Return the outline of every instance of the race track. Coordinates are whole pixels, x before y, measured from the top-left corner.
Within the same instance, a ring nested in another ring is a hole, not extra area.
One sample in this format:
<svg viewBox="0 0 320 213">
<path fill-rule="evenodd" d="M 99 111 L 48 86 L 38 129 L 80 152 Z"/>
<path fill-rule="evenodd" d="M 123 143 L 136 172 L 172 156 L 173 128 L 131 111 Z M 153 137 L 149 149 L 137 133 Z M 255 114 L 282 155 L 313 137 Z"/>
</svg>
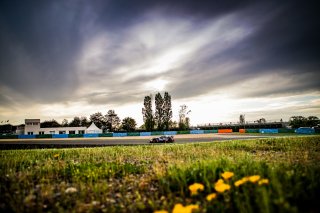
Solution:
<svg viewBox="0 0 320 213">
<path fill-rule="evenodd" d="M 61 148 L 90 147 L 105 146 L 128 145 L 160 145 L 158 144 L 150 144 L 149 141 L 152 138 L 158 136 L 134 136 L 130 137 L 110 137 L 88 138 L 65 138 L 35 139 L 0 139 L 0 149 L 23 149 L 46 148 Z M 180 144 L 186 143 L 207 142 L 221 141 L 234 140 L 244 140 L 251 139 L 262 138 L 277 137 L 272 135 L 264 135 L 230 134 L 205 134 L 193 135 L 189 134 L 187 135 L 175 135 L 175 143 Z"/>
</svg>

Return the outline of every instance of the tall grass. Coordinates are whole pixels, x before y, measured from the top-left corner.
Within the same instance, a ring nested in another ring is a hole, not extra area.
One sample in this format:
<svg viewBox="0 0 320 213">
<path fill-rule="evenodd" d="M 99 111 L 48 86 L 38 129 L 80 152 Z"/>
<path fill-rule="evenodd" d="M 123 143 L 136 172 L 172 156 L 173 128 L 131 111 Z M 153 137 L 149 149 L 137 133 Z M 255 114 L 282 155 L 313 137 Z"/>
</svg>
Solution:
<svg viewBox="0 0 320 213">
<path fill-rule="evenodd" d="M 12 150 L 0 151 L 0 212 L 41 212 L 45 211 L 64 212 L 149 212 L 162 209 L 170 212 L 176 203 L 180 203 L 184 205 L 193 204 L 199 204 L 199 212 L 313 212 L 320 211 L 317 201 L 320 196 L 320 136 L 297 137 L 262 139 L 243 141 L 232 141 L 209 143 L 177 144 L 158 146 L 113 147 L 68 149 L 26 150 Z M 218 193 L 217 198 L 211 201 L 206 201 L 206 195 L 216 192 L 214 188 L 214 184 L 226 170 L 234 172 L 234 176 L 226 182 L 232 188 L 224 193 Z M 269 180 L 269 184 L 246 183 L 238 187 L 234 186 L 235 181 L 250 175 L 258 175 Z M 192 197 L 188 188 L 192 183 L 200 183 L 204 185 L 204 190 Z"/>
</svg>

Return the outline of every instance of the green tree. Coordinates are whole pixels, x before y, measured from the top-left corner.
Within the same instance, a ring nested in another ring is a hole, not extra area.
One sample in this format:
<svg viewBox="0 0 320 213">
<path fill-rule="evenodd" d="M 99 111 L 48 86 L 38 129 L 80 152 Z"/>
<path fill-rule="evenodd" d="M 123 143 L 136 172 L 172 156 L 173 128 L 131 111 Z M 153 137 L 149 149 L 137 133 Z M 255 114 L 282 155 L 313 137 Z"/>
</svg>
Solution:
<svg viewBox="0 0 320 213">
<path fill-rule="evenodd" d="M 105 116 L 106 120 L 106 126 L 108 130 L 109 128 L 109 131 L 114 131 L 119 129 L 120 125 L 120 119 L 117 114 L 116 114 L 114 110 L 109 110 Z"/>
<path fill-rule="evenodd" d="M 314 116 L 309 116 L 307 119 L 307 126 L 310 127 L 314 127 L 319 125 L 320 123 L 320 121 L 318 117 Z"/>
<path fill-rule="evenodd" d="M 178 128 L 178 124 L 177 121 L 174 121 L 170 120 L 169 123 L 169 129 L 177 129 Z"/>
<path fill-rule="evenodd" d="M 136 127 L 136 125 L 137 125 L 135 120 L 134 119 L 130 117 L 127 117 L 123 119 L 122 122 L 122 129 L 126 130 L 127 132 L 132 131 L 134 131 Z"/>
<path fill-rule="evenodd" d="M 76 116 L 76 117 L 73 118 L 73 119 L 69 124 L 70 127 L 79 127 L 80 125 L 80 118 Z"/>
<path fill-rule="evenodd" d="M 239 118 L 240 124 L 244 124 L 245 122 L 245 115 L 243 114 L 241 114 Z"/>
<path fill-rule="evenodd" d="M 165 130 L 169 130 L 170 126 L 170 124 L 172 117 L 172 113 L 171 96 L 168 92 L 165 92 L 164 95 L 163 112 L 164 112 L 163 119 L 164 126 Z"/>
<path fill-rule="evenodd" d="M 307 118 L 306 118 L 302 116 L 292 116 L 289 121 L 289 125 L 293 128 L 296 128 L 303 127 L 307 126 Z"/>
<path fill-rule="evenodd" d="M 152 107 L 152 97 L 151 95 L 149 96 L 145 96 L 144 101 L 144 108 L 142 108 L 142 112 L 143 116 L 144 126 L 147 131 L 153 131 L 154 127 L 154 119 Z"/>
<path fill-rule="evenodd" d="M 60 125 L 56 120 L 52 119 L 52 120 L 41 122 L 40 125 L 41 128 L 58 127 L 61 127 L 61 123 Z"/>
<path fill-rule="evenodd" d="M 62 127 L 68 127 L 68 120 L 67 119 L 63 119 L 62 123 Z"/>
<path fill-rule="evenodd" d="M 90 123 L 87 118 L 88 117 L 84 117 L 84 116 L 80 118 L 80 126 L 83 127 L 87 127 L 91 124 Z"/>
<path fill-rule="evenodd" d="M 266 123 L 266 119 L 265 118 L 261 118 L 257 120 L 257 123 Z"/>
<path fill-rule="evenodd" d="M 95 123 L 95 125 L 99 128 L 101 128 L 106 125 L 106 120 L 104 116 L 103 116 L 101 112 L 96 112 L 98 113 L 95 113 L 91 115 L 90 116 L 90 121 Z"/>
<path fill-rule="evenodd" d="M 160 130 L 164 130 L 164 100 L 159 92 L 155 96 L 155 123 L 157 126 L 157 130 L 162 131 Z"/>
</svg>

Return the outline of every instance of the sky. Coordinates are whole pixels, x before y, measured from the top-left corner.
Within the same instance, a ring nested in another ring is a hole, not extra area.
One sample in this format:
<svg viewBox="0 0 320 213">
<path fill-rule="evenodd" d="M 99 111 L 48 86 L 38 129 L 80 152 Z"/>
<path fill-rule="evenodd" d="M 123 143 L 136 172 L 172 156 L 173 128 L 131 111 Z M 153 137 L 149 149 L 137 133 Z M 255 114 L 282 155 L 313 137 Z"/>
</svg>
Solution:
<svg viewBox="0 0 320 213">
<path fill-rule="evenodd" d="M 14 124 L 23 123 L 25 118 L 55 119 L 60 122 L 65 118 L 71 121 L 74 116 L 89 116 L 97 111 L 106 114 L 108 110 L 113 109 L 121 119 L 128 117 L 134 118 L 140 126 L 143 122 L 142 111 L 144 96 L 167 92 L 172 96 L 173 120 L 178 120 L 178 112 L 181 105 L 185 104 L 190 111 L 189 116 L 192 125 L 226 122 L 238 122 L 240 114 L 245 114 L 246 121 L 253 121 L 263 117 L 268 121 L 286 120 L 295 115 L 307 116 L 312 115 L 320 117 L 320 18 L 315 1 L 248 1 L 136 0 L 58 0 L 52 1 L 34 0 L 26 1 L 2 0 L 0 4 L 0 120 Z"/>
</svg>

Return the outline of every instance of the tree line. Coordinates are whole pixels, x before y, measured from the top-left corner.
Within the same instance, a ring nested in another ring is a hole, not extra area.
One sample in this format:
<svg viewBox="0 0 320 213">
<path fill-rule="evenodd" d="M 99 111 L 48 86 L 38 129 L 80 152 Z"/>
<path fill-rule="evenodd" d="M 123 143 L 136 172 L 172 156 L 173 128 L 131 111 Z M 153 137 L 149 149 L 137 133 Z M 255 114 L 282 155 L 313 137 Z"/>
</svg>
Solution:
<svg viewBox="0 0 320 213">
<path fill-rule="evenodd" d="M 289 125 L 293 128 L 306 127 L 316 127 L 320 125 L 320 121 L 318 117 L 314 116 L 310 116 L 306 117 L 302 116 L 292 116 L 289 121 Z"/>
<path fill-rule="evenodd" d="M 74 117 L 72 121 L 70 122 L 66 119 L 63 120 L 61 124 L 59 123 L 55 120 L 54 119 L 42 122 L 41 121 L 40 127 L 42 128 L 55 127 L 89 127 L 89 125 L 93 122 L 97 127 L 102 129 L 104 131 L 110 131 L 110 132 L 122 130 L 127 131 L 134 131 L 136 128 L 136 122 L 133 118 L 129 117 L 124 118 L 122 122 L 114 110 L 108 110 L 107 114 L 103 115 L 101 112 L 97 112 L 93 114 L 91 114 L 89 119 L 86 118 L 88 117 L 80 117 L 78 116 Z"/>
</svg>

